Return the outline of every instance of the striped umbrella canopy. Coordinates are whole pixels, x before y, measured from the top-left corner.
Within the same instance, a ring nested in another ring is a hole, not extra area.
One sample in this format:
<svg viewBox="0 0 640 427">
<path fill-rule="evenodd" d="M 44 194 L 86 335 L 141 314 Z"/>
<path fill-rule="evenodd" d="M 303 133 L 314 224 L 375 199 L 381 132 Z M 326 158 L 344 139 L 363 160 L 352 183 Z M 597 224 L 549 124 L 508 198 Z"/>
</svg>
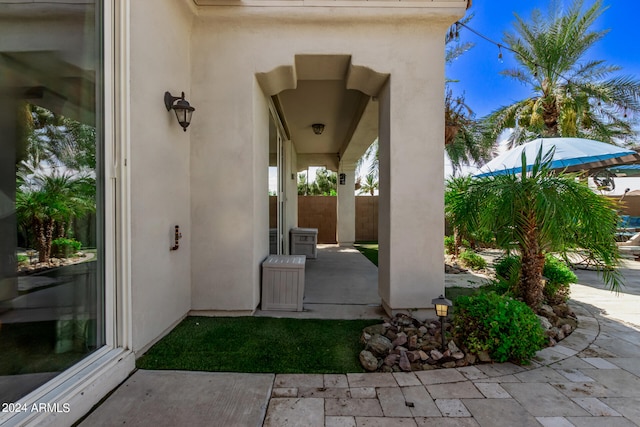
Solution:
<svg viewBox="0 0 640 427">
<path fill-rule="evenodd" d="M 538 138 L 500 154 L 481 168 L 475 177 L 481 177 L 522 172 L 522 153 L 526 153 L 527 171 L 531 169 L 541 146 L 543 156 L 555 146 L 555 151 L 550 165 L 552 169 L 571 172 L 606 168 L 612 166 L 640 162 L 640 155 L 635 151 L 614 145 L 582 138 L 557 137 L 559 138 Z"/>
</svg>

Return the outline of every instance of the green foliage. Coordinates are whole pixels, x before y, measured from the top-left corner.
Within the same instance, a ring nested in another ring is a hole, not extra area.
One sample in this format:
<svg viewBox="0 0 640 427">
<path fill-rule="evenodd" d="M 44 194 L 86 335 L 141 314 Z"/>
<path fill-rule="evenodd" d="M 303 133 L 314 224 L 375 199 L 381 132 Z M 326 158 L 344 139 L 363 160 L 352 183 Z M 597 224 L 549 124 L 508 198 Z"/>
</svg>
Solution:
<svg viewBox="0 0 640 427">
<path fill-rule="evenodd" d="M 548 279 L 545 286 L 544 292 L 546 299 L 550 302 L 563 302 L 569 299 L 570 291 L 570 283 L 577 283 L 577 277 L 564 261 L 558 259 L 550 254 L 546 254 L 543 275 Z"/>
<path fill-rule="evenodd" d="M 486 268 L 487 264 L 486 260 L 477 254 L 473 250 L 468 249 L 460 254 L 459 258 L 462 264 L 468 268 L 476 270 L 482 269 Z"/>
<path fill-rule="evenodd" d="M 509 297 L 491 292 L 487 293 L 479 293 L 473 296 L 465 296 L 457 298 L 454 304 L 456 308 L 454 322 L 456 334 L 470 352 L 488 351 L 492 359 L 498 362 L 512 361 L 518 363 L 527 363 L 545 343 L 545 335 L 537 317 L 531 309 L 524 303 Z"/>
<path fill-rule="evenodd" d="M 508 252 L 516 250 L 523 258 L 522 264 L 530 268 L 521 270 L 519 289 L 522 296 L 531 307 L 537 307 L 544 296 L 541 284 L 544 262 L 539 262 L 545 253 L 558 253 L 560 257 L 567 258 L 567 253 L 577 248 L 587 249 L 593 256 L 592 261 L 601 274 L 606 284 L 616 291 L 622 284 L 620 273 L 615 269 L 619 259 L 619 252 L 615 239 L 618 218 L 615 202 L 592 191 L 585 182 L 578 180 L 575 174 L 558 173 L 549 169 L 553 151 L 543 154 L 541 149 L 529 171 L 523 169 L 515 173 L 504 174 L 475 179 L 468 183 L 464 194 L 458 194 L 452 199 L 455 206 L 449 209 L 455 212 L 456 222 L 468 228 L 472 225 L 493 231 L 496 245 Z M 524 153 L 520 162 L 528 164 Z"/>
<path fill-rule="evenodd" d="M 569 298 L 570 290 L 570 283 L 577 283 L 577 277 L 564 261 L 560 260 L 551 254 L 545 254 L 545 262 L 542 275 L 547 279 L 544 290 L 544 296 L 548 302 L 560 302 L 565 301 Z M 514 283 L 513 279 L 519 277 L 520 265 L 520 257 L 516 256 L 507 256 L 495 264 L 495 270 L 499 280 L 503 285 L 507 283 Z M 516 285 L 518 280 L 515 280 Z"/>
<path fill-rule="evenodd" d="M 314 182 L 310 183 L 308 182 L 308 178 L 305 173 L 298 174 L 298 195 L 312 195 L 337 196 L 337 173 L 328 171 L 326 168 L 319 168 L 316 172 L 316 178 Z"/>
<path fill-rule="evenodd" d="M 444 238 L 444 242 L 445 250 L 447 254 L 454 254 L 455 252 L 455 240 L 454 236 L 445 236 Z"/>
<path fill-rule="evenodd" d="M 18 264 L 27 263 L 29 262 L 29 257 L 25 255 L 18 254 L 17 256 L 17 260 Z"/>
<path fill-rule="evenodd" d="M 520 257 L 511 255 L 500 259 L 494 264 L 496 275 L 500 278 L 508 280 L 511 276 L 512 277 L 514 272 L 519 272 L 520 266 Z"/>
<path fill-rule="evenodd" d="M 366 175 L 364 183 L 362 183 L 359 190 L 359 194 L 370 194 L 372 197 L 377 189 L 379 188 L 379 184 L 375 174 L 371 173 Z"/>
<path fill-rule="evenodd" d="M 52 255 L 61 258 L 67 258 L 76 253 L 81 249 L 81 242 L 77 241 L 73 239 L 65 238 L 58 238 L 52 241 Z"/>
</svg>

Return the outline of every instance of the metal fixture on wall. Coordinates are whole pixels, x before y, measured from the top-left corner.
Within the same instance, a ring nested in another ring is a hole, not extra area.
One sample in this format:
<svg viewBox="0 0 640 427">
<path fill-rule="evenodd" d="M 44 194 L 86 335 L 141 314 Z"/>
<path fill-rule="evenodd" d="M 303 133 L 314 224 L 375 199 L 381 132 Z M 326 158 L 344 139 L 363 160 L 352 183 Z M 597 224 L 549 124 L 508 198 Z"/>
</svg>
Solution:
<svg viewBox="0 0 640 427">
<path fill-rule="evenodd" d="M 176 97 L 172 96 L 170 92 L 165 92 L 164 101 L 167 111 L 171 111 L 173 109 L 179 123 L 182 127 L 186 133 L 186 128 L 190 125 L 191 119 L 192 114 L 195 109 L 194 107 L 190 106 L 189 102 L 186 101 L 184 92 L 181 93 L 181 97 Z"/>
<path fill-rule="evenodd" d="M 324 124 L 320 123 L 316 123 L 312 125 L 313 132 L 317 135 L 321 135 L 323 133 L 325 126 Z"/>
<path fill-rule="evenodd" d="M 179 241 L 182 237 L 182 236 L 179 230 L 179 225 L 175 225 L 174 234 L 174 245 L 171 247 L 170 248 L 171 251 L 174 251 L 179 249 Z"/>
</svg>

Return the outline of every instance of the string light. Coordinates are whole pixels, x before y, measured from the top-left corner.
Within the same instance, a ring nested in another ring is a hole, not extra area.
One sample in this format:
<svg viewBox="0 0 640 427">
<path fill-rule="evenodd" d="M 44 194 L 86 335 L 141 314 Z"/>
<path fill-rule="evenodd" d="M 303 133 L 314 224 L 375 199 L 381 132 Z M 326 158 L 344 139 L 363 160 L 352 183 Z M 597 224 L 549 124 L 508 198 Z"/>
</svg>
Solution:
<svg viewBox="0 0 640 427">
<path fill-rule="evenodd" d="M 530 61 L 526 58 L 519 52 L 511 48 L 493 40 L 477 31 L 465 24 L 457 20 L 455 24 L 456 28 L 463 27 L 483 39 L 495 45 L 499 48 L 499 52 L 498 59 L 501 64 L 503 61 L 502 48 L 513 53 L 520 57 L 522 60 L 532 65 L 536 68 L 543 68 L 540 64 Z M 559 77 L 564 79 L 569 85 L 570 79 L 566 77 L 561 74 L 556 72 L 555 74 Z M 537 78 L 537 69 L 534 74 Z"/>
<path fill-rule="evenodd" d="M 534 77 L 538 78 L 538 68 L 543 68 L 540 64 L 530 61 L 519 52 L 511 48 L 493 40 L 470 27 L 464 23 L 456 20 L 454 35 L 457 41 L 459 38 L 459 30 L 461 26 L 483 39 L 497 46 L 499 50 L 498 57 L 498 62 L 503 63 L 503 56 L 502 49 L 509 51 L 520 57 L 525 62 L 534 66 Z M 557 72 L 555 74 L 566 81 L 566 85 L 570 86 L 572 83 L 570 79 Z M 623 117 L 627 119 L 627 108 L 625 105 L 624 110 Z M 601 106 L 601 102 L 599 101 L 597 106 Z"/>
</svg>

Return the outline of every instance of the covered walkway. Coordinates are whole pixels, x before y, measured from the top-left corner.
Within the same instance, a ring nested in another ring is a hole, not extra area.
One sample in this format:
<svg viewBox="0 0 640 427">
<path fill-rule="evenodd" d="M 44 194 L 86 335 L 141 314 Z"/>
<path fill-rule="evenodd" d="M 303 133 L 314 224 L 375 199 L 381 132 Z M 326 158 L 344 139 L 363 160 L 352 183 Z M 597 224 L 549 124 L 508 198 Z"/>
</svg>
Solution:
<svg viewBox="0 0 640 427">
<path fill-rule="evenodd" d="M 337 245 L 322 244 L 318 246 L 318 259 L 307 259 L 305 267 L 305 288 L 302 312 L 278 311 L 256 311 L 255 316 L 302 318 L 346 319 L 366 319 L 381 318 L 385 315 L 378 292 L 378 270 L 376 266 L 353 247 L 341 247 Z"/>
</svg>

